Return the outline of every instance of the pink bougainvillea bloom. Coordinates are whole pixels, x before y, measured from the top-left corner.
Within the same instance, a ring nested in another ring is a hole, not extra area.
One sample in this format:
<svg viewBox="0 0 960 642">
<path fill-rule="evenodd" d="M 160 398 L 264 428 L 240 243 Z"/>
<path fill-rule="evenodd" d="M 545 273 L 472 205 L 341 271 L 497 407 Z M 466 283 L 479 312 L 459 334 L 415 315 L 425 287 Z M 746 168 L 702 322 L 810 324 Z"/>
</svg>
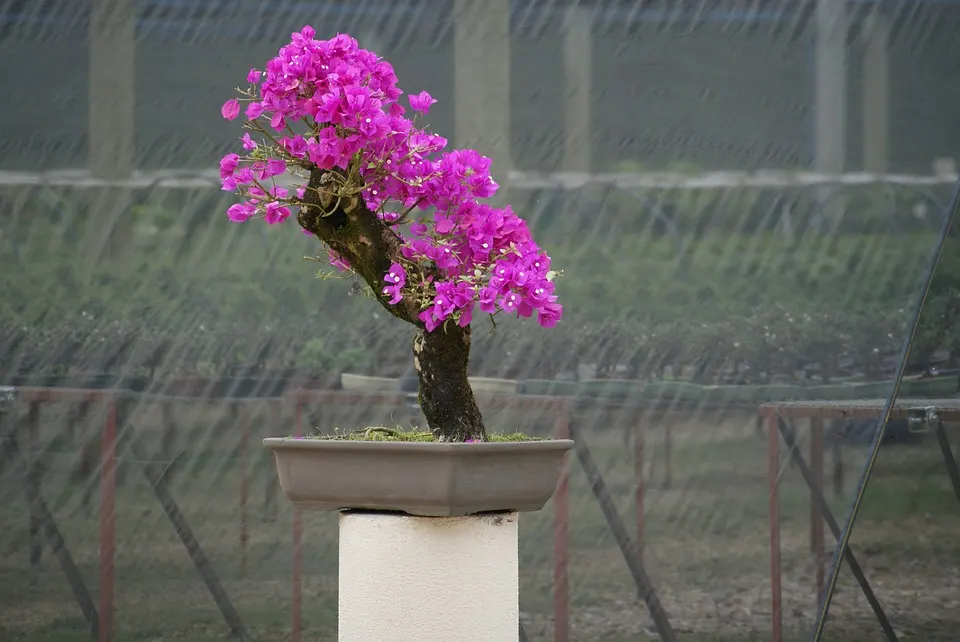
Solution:
<svg viewBox="0 0 960 642">
<path fill-rule="evenodd" d="M 238 154 L 232 153 L 224 156 L 220 162 L 220 175 L 221 179 L 225 179 L 229 177 L 232 177 L 238 166 L 240 158 Z"/>
<path fill-rule="evenodd" d="M 240 108 L 238 99 L 232 99 L 225 102 L 221 108 L 222 117 L 228 120 L 235 120 L 239 114 Z"/>
<path fill-rule="evenodd" d="M 431 106 L 437 102 L 427 91 L 422 91 L 417 94 L 413 94 L 408 97 L 411 109 L 424 115 L 427 114 Z"/>
<path fill-rule="evenodd" d="M 284 148 L 289 154 L 298 158 L 303 158 L 307 153 L 307 145 L 306 140 L 299 134 L 291 138 L 282 138 L 280 142 Z"/>
<path fill-rule="evenodd" d="M 391 305 L 395 305 L 401 301 L 403 297 L 402 291 L 406 281 L 407 275 L 403 266 L 397 263 L 393 263 L 384 278 L 387 285 L 382 290 L 383 294 L 390 297 L 389 301 Z"/>
<path fill-rule="evenodd" d="M 329 264 L 337 269 L 342 271 L 349 270 L 350 266 L 348 261 L 332 250 L 328 251 Z"/>
<path fill-rule="evenodd" d="M 554 302 L 557 297 L 549 297 L 554 300 L 547 303 L 538 311 L 538 322 L 542 327 L 549 328 L 555 326 L 562 316 L 562 306 Z"/>
<path fill-rule="evenodd" d="M 282 223 L 290 214 L 290 209 L 275 201 L 268 203 L 265 207 L 265 219 L 268 224 L 275 224 Z"/>
<path fill-rule="evenodd" d="M 397 263 L 393 263 L 385 276 L 385 281 L 391 285 L 405 285 L 407 274 L 403 266 Z"/>
<path fill-rule="evenodd" d="M 223 190 L 236 191 L 247 200 L 229 208 L 229 219 L 240 222 L 259 217 L 274 225 L 290 218 L 291 211 L 302 206 L 307 192 L 303 178 L 316 170 L 353 167 L 363 204 L 399 238 L 399 255 L 383 276 L 380 294 L 390 305 L 417 301 L 420 322 L 430 332 L 451 320 L 463 327 L 470 324 L 477 306 L 484 313 L 508 312 L 520 317 L 535 317 L 542 326 L 551 327 L 563 316 L 554 289 L 550 258 L 535 242 L 526 223 L 508 206 L 498 208 L 484 201 L 495 195 L 499 187 L 491 176 L 491 159 L 472 149 L 449 149 L 447 140 L 416 124 L 398 102 L 402 94 L 392 66 L 344 33 L 328 40 L 316 40 L 313 28 L 304 25 L 261 70 L 251 69 L 246 78 L 252 88 L 241 92 L 248 128 L 264 134 L 259 143 L 246 133 L 241 140 L 245 155 L 229 154 L 219 162 Z M 407 95 L 411 111 L 425 115 L 436 101 L 427 91 Z M 240 101 L 234 99 L 223 105 L 222 116 L 232 120 L 239 116 Z M 328 261 L 340 271 L 351 270 L 350 263 L 331 250 Z M 293 185 L 277 185 L 280 176 L 293 181 Z M 267 124 L 277 133 L 263 131 Z M 425 216 L 410 215 L 415 209 Z"/>
<path fill-rule="evenodd" d="M 230 220 L 237 222 L 243 222 L 253 217 L 256 211 L 256 207 L 249 202 L 239 203 L 230 206 L 227 213 Z"/>
<path fill-rule="evenodd" d="M 264 110 L 263 105 L 259 102 L 254 101 L 249 104 L 248 105 L 245 110 L 245 115 L 248 120 L 255 120 L 263 114 Z"/>
</svg>

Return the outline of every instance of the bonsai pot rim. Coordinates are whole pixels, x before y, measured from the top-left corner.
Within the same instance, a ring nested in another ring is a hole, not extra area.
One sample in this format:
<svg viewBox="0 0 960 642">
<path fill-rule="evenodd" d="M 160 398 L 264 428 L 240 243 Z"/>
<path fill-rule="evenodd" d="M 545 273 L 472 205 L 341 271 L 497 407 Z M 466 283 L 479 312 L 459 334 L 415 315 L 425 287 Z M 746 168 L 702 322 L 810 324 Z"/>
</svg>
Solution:
<svg viewBox="0 0 960 642">
<path fill-rule="evenodd" d="M 348 452 L 368 449 L 372 446 L 414 452 L 420 452 L 464 449 L 477 454 L 494 453 L 498 451 L 530 449 L 540 451 L 549 450 L 569 451 L 575 446 L 572 439 L 550 439 L 518 441 L 486 442 L 460 442 L 373 440 L 332 438 L 294 437 L 269 437 L 263 439 L 264 446 L 272 450 L 336 449 Z"/>
</svg>

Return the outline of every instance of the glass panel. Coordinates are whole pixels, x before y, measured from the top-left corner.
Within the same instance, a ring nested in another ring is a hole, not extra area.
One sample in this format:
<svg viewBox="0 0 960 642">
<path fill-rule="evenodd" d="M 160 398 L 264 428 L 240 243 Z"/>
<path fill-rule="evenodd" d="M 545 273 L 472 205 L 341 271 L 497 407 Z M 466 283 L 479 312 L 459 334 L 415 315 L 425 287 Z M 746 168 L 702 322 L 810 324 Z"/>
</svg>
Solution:
<svg viewBox="0 0 960 642">
<path fill-rule="evenodd" d="M 853 631 L 874 629 L 874 639 L 895 634 L 899 639 L 947 640 L 953 636 L 957 625 L 951 599 L 956 587 L 955 572 L 958 549 L 951 535 L 960 521 L 960 479 L 956 466 L 958 380 L 955 328 L 960 270 L 957 263 L 956 206 L 954 202 L 944 209 L 944 229 L 939 233 L 927 232 L 933 263 L 924 280 L 925 294 L 906 355 L 903 374 L 888 421 L 882 422 L 881 404 L 875 404 L 876 418 L 863 423 L 876 446 L 876 457 L 865 468 L 862 497 L 858 512 L 849 519 L 850 543 L 839 573 L 839 580 L 830 603 L 829 617 L 822 627 L 825 639 L 849 640 Z M 869 591 L 874 593 L 881 612 L 862 606 Z M 869 587 L 864 591 L 857 582 L 857 566 Z M 879 439 L 873 434 L 883 426 Z"/>
</svg>

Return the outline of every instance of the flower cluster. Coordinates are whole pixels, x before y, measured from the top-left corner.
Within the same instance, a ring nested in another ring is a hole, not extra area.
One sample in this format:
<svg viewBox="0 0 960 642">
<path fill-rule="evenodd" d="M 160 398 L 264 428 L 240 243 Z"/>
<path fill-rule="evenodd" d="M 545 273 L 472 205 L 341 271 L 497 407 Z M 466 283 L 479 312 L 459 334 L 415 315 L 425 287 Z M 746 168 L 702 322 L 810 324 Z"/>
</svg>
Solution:
<svg viewBox="0 0 960 642">
<path fill-rule="evenodd" d="M 305 25 L 262 71 L 252 69 L 247 77 L 248 88 L 222 106 L 222 117 L 234 121 L 243 111 L 245 127 L 262 138 L 258 141 L 247 132 L 240 141 L 245 154 L 228 154 L 219 162 L 223 189 L 237 192 L 247 199 L 228 208 L 229 219 L 239 222 L 258 217 L 270 224 L 281 223 L 306 202 L 307 180 L 311 171 L 337 169 L 338 182 L 323 195 L 325 203 L 360 196 L 368 209 L 402 238 L 401 252 L 385 276 L 381 294 L 394 306 L 405 299 L 418 302 L 421 320 L 429 332 L 449 320 L 468 326 L 476 307 L 489 315 L 500 311 L 536 317 L 542 326 L 551 327 L 561 318 L 562 307 L 557 303 L 549 257 L 535 243 L 526 224 L 508 207 L 498 208 L 484 202 L 499 189 L 490 174 L 490 159 L 472 150 L 447 150 L 447 141 L 407 118 L 392 65 L 359 47 L 355 39 L 342 34 L 328 40 L 315 40 L 313 28 Z M 425 115 L 436 101 L 426 92 L 407 96 L 409 107 L 416 114 Z M 349 261 L 331 251 L 331 263 L 343 271 L 349 269 Z M 403 229 L 414 209 L 433 213 Z"/>
</svg>

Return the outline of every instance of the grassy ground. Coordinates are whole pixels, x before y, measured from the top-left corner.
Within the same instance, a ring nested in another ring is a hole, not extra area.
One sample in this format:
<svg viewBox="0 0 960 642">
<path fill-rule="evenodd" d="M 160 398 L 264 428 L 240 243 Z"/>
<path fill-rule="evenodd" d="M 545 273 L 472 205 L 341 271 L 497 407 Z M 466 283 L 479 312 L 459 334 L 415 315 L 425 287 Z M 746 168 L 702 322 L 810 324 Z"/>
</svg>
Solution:
<svg viewBox="0 0 960 642">
<path fill-rule="evenodd" d="M 665 455 L 662 426 L 648 431 L 646 458 L 648 472 L 646 566 L 683 642 L 770 640 L 770 624 L 765 439 L 754 432 L 752 417 L 731 415 L 718 422 L 703 418 L 678 422 L 673 433 L 673 484 L 664 487 Z M 960 512 L 932 439 L 919 446 L 884 448 L 853 539 L 854 550 L 903 641 L 947 641 L 960 626 Z M 176 447 L 185 452 L 171 475 L 173 492 L 249 631 L 262 642 L 290 639 L 291 510 L 279 499 L 275 520 L 263 520 L 266 485 L 276 473 L 254 438 L 248 456 L 252 472 L 248 569 L 241 574 L 238 501 L 241 473 L 236 420 L 217 410 L 177 408 L 177 422 L 184 427 Z M 126 482 L 118 490 L 116 623 L 119 641 L 187 640 L 201 642 L 225 639 L 226 626 L 135 461 L 129 461 Z M 616 642 L 656 637 L 621 556 L 578 465 L 573 461 L 570 494 L 570 592 L 572 639 Z M 87 639 L 84 622 L 55 560 L 46 548 L 39 570 L 32 574 L 28 561 L 27 503 L 8 465 L 0 477 L 0 640 L 71 642 Z M 782 514 L 784 617 L 790 641 L 804 639 L 815 613 L 814 564 L 808 541 L 809 499 L 797 472 L 785 466 L 782 476 Z M 319 642 L 336 640 L 336 516 L 325 514 L 304 515 L 304 639 Z M 80 483 L 69 478 L 77 453 L 75 443 L 52 444 L 43 460 L 48 468 L 42 488 L 92 593 L 97 591 L 97 518 L 80 507 Z M 552 640 L 552 509 L 521 518 L 521 612 L 525 628 L 531 640 Z M 577 419 L 629 529 L 635 528 L 632 451 L 622 418 L 593 416 Z M 827 639 L 848 642 L 883 639 L 867 605 L 845 569 L 831 613 Z M 843 520 L 866 449 L 846 449 L 847 487 L 840 496 L 827 492 L 837 518 Z M 398 420 L 366 409 L 364 417 L 324 410 L 324 421 L 346 426 Z M 523 417 L 502 415 L 488 418 L 499 429 L 546 433 L 550 427 Z M 135 422 L 150 451 L 159 440 L 154 412 L 142 408 Z M 44 414 L 42 445 L 63 429 L 57 410 Z M 255 436 L 286 433 L 256 422 Z"/>
</svg>

